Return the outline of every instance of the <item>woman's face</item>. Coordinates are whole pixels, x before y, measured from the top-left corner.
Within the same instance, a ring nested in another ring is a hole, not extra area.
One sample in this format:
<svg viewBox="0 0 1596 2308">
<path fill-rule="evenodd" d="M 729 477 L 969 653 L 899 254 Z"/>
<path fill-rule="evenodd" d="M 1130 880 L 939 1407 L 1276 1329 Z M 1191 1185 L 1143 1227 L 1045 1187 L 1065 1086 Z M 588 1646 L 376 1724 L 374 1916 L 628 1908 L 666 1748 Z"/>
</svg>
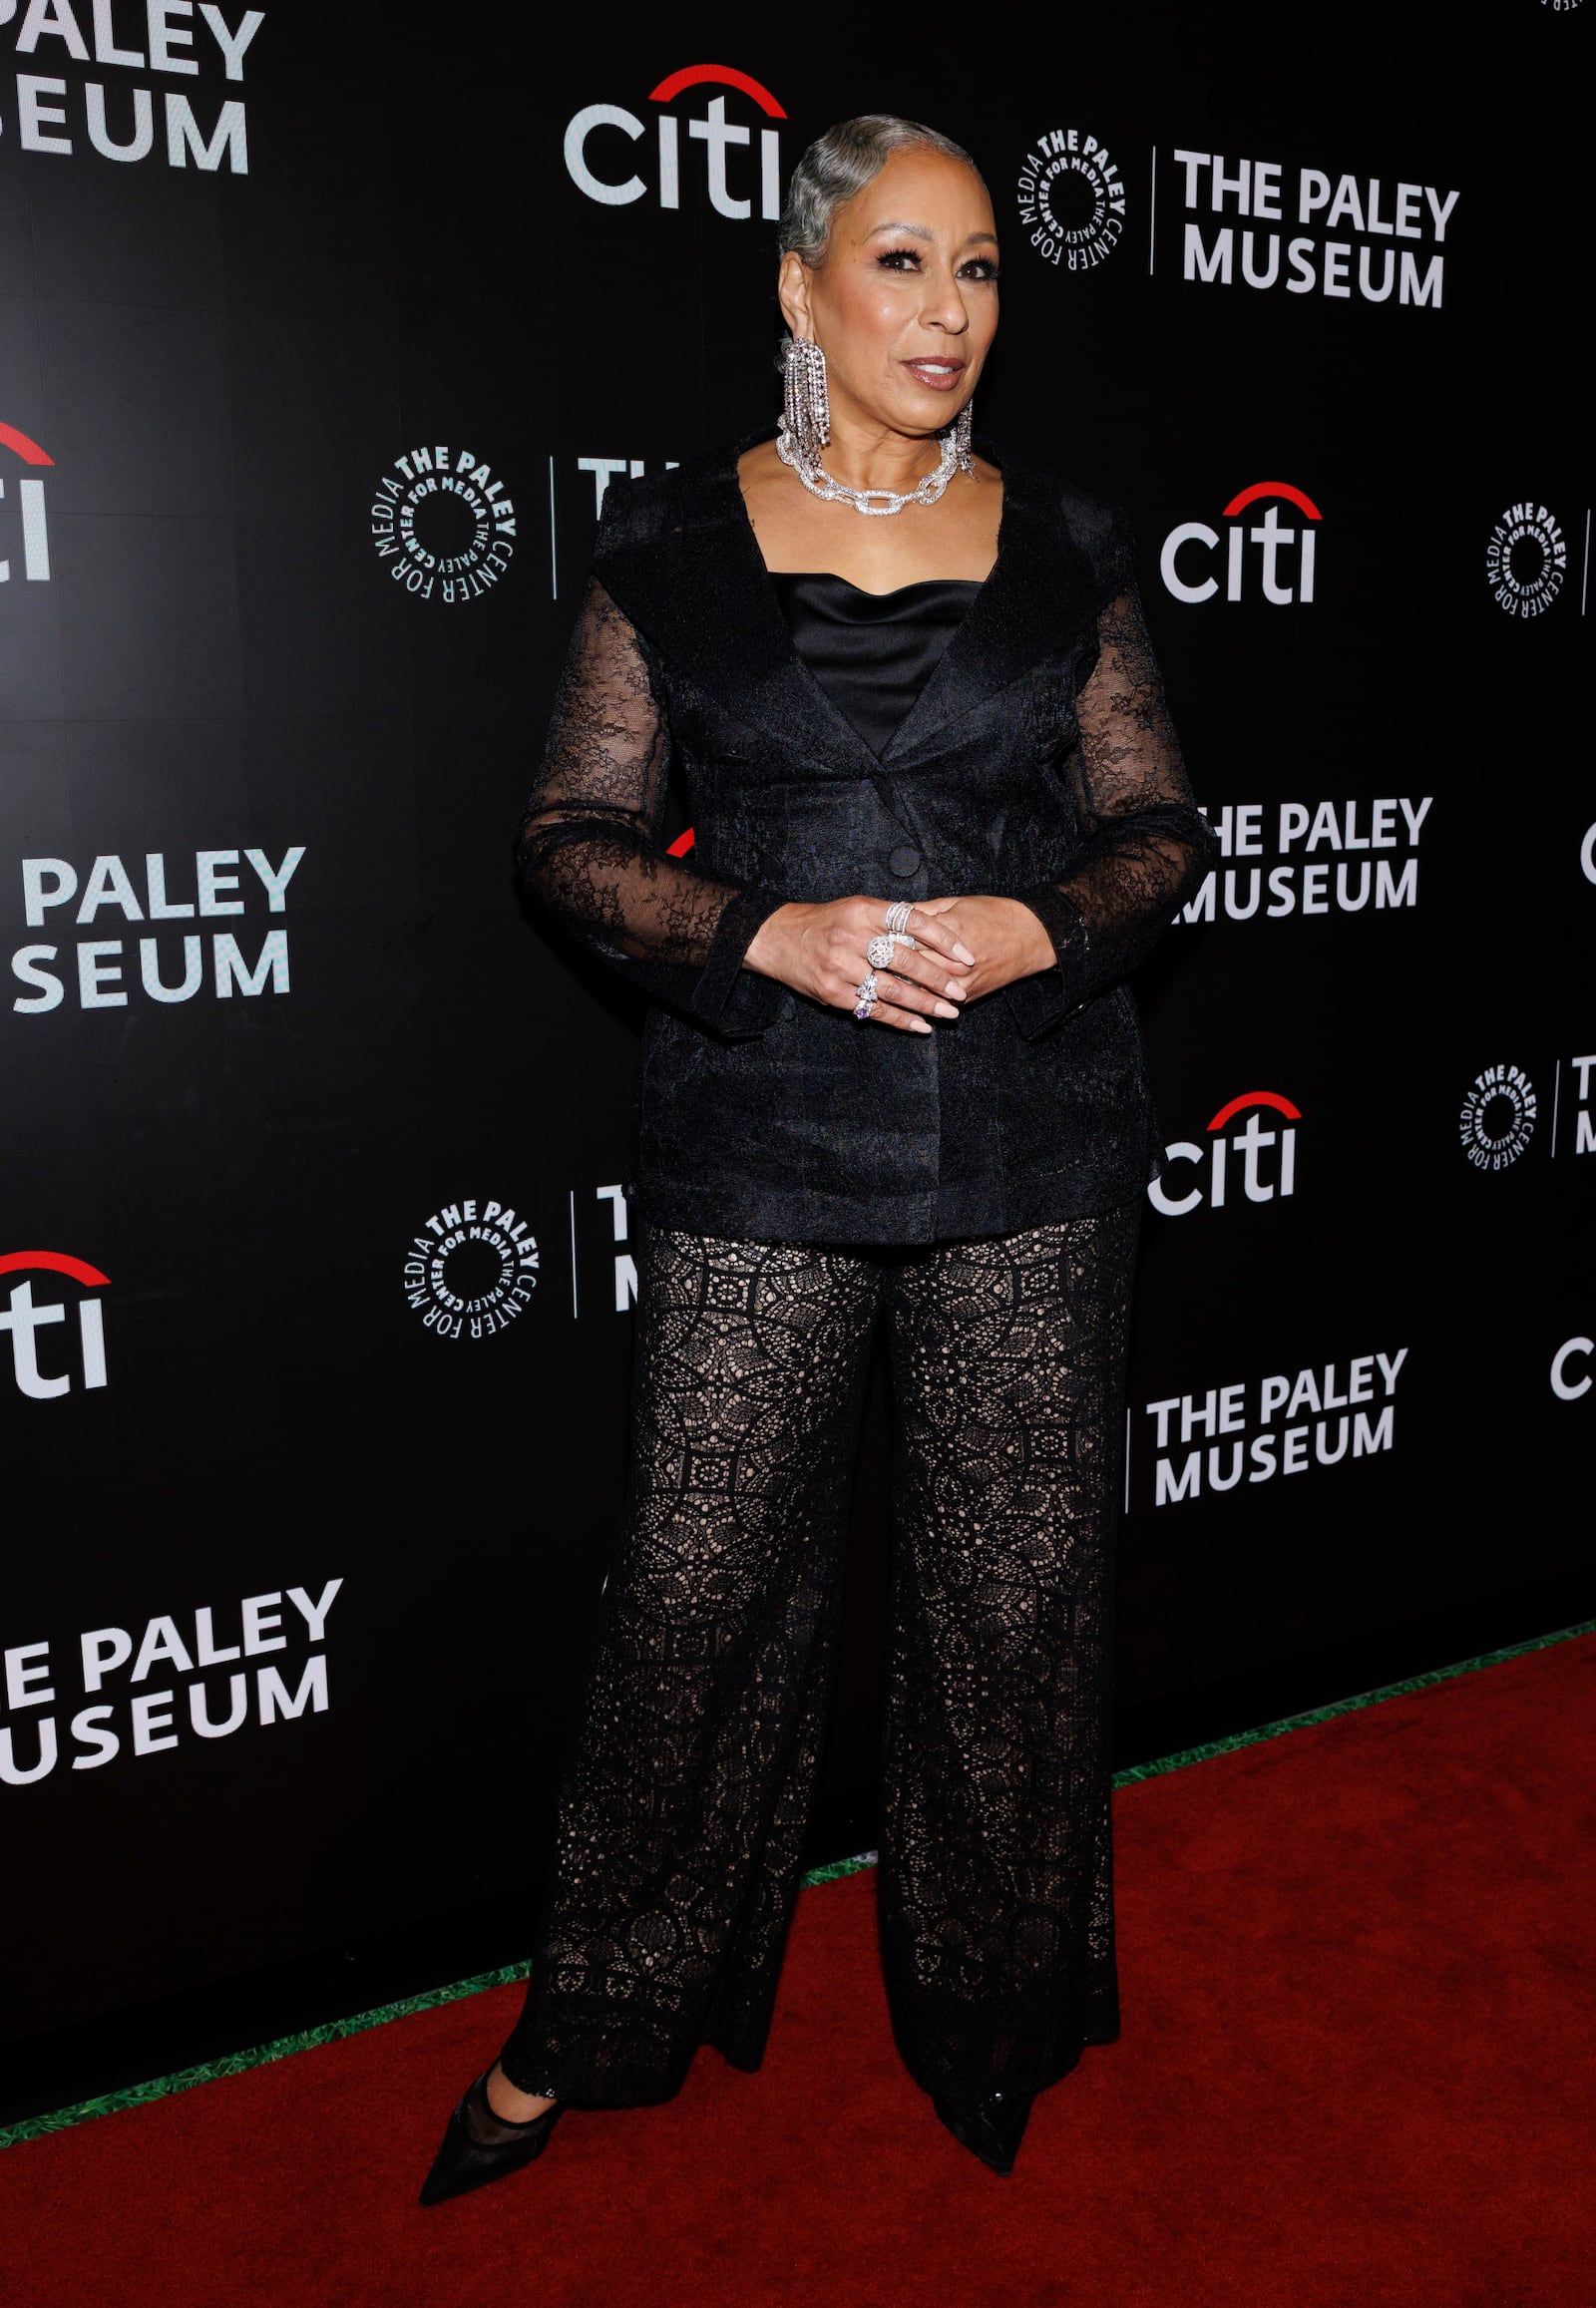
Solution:
<svg viewBox="0 0 1596 2308">
<path fill-rule="evenodd" d="M 873 181 L 835 212 L 824 263 L 811 272 L 794 254 L 784 258 L 779 286 L 783 311 L 795 334 L 813 336 L 825 354 L 832 412 L 922 438 L 948 425 L 974 390 L 998 323 L 998 247 L 990 198 L 973 170 L 929 147 L 896 152 Z"/>
</svg>

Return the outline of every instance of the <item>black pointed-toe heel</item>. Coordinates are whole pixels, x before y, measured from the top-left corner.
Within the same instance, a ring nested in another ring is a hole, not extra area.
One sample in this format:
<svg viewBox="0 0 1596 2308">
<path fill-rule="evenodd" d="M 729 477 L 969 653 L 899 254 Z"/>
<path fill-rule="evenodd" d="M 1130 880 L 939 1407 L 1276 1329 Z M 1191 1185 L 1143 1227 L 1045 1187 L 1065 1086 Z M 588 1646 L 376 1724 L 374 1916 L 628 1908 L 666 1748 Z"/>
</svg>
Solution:
<svg viewBox="0 0 1596 2308">
<path fill-rule="evenodd" d="M 521 2169 L 540 2157 L 565 2107 L 558 2102 L 526 2125 L 513 2127 L 512 2136 L 496 2142 L 479 2139 L 471 2132 L 471 2106 L 477 2101 L 490 2121 L 512 2131 L 506 2120 L 495 2116 L 485 2096 L 489 2071 L 477 2080 L 455 2108 L 441 2145 L 421 2189 L 418 2202 L 429 2207 L 461 2195 Z"/>
<path fill-rule="evenodd" d="M 934 2098 L 934 2106 L 939 2118 L 955 2137 L 998 2176 L 1009 2176 L 1028 2120 L 1032 2103 L 1031 2096 L 996 2094 L 972 2108 L 962 2108 L 941 2097 Z"/>
</svg>

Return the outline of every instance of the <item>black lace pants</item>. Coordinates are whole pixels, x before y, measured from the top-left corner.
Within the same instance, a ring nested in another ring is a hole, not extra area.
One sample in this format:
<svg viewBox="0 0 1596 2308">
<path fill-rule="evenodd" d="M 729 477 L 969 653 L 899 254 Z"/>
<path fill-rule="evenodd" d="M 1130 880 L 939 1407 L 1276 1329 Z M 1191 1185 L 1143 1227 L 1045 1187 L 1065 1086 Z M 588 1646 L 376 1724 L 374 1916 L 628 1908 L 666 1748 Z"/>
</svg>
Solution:
<svg viewBox="0 0 1596 2308">
<path fill-rule="evenodd" d="M 517 2087 L 592 2106 L 657 2101 L 678 2089 L 700 2041 L 752 2069 L 766 2039 L 830 1697 L 849 1489 L 873 1324 L 887 1322 L 896 1405 L 893 1598 L 879 1894 L 885 1970 L 898 2046 L 917 2082 L 957 2101 L 1043 2089 L 1117 2028 L 1110 1875 L 1108 1714 L 1112 1544 L 1121 1464 L 1122 1376 L 1138 1205 L 1009 1237 L 886 1253 L 643 1233 L 629 1501 L 623 1545 L 607 1587 L 586 1713 L 563 1793 L 556 1879 L 538 1936 L 526 2008 L 503 2057 Z"/>
</svg>

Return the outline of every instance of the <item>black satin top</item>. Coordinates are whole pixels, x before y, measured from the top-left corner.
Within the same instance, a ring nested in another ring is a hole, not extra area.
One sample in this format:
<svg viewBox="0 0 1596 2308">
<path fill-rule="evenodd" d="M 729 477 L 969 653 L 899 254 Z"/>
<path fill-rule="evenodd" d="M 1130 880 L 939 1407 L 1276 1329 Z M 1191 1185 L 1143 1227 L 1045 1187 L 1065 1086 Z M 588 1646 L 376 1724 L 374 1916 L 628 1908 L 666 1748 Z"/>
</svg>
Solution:
<svg viewBox="0 0 1596 2308">
<path fill-rule="evenodd" d="M 878 756 L 882 754 L 923 690 L 983 585 L 977 580 L 936 579 L 913 583 L 883 594 L 871 593 L 832 574 L 771 573 L 771 580 L 796 649 L 825 694 Z"/>
</svg>

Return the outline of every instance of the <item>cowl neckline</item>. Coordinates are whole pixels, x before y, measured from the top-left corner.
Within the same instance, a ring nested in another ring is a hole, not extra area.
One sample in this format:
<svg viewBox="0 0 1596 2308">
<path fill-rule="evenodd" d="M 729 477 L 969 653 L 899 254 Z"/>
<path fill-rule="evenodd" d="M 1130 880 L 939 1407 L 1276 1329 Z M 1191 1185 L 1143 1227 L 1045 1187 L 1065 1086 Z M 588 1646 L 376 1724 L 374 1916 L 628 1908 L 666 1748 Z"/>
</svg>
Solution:
<svg viewBox="0 0 1596 2308">
<path fill-rule="evenodd" d="M 771 573 L 768 577 L 796 650 L 820 688 L 879 759 L 911 711 L 987 580 L 939 579 L 918 580 L 884 593 L 871 592 L 832 573 Z"/>
</svg>

